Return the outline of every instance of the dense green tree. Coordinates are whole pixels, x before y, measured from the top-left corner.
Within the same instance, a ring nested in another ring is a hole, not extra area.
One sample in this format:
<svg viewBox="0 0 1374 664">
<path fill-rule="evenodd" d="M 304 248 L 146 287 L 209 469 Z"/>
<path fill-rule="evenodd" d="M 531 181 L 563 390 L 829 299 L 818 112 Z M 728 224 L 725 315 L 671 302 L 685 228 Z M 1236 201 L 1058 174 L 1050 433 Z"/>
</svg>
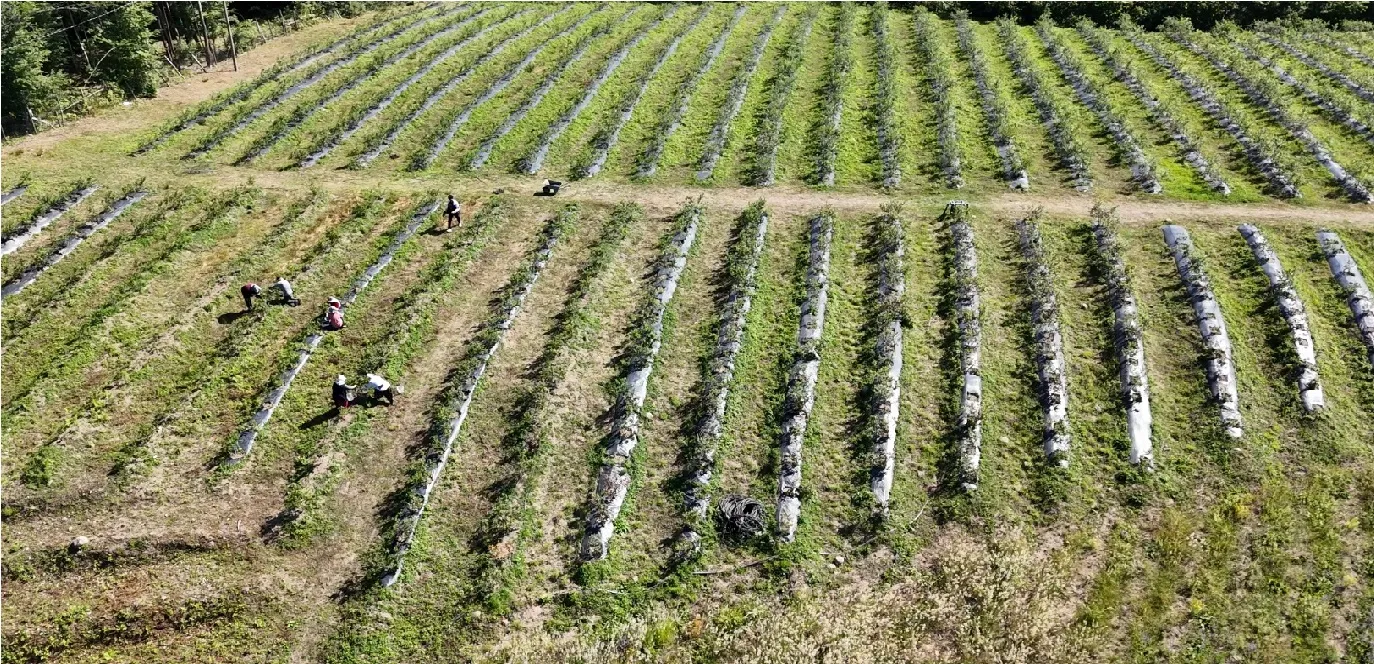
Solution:
<svg viewBox="0 0 1374 664">
<path fill-rule="evenodd" d="M 40 128 L 33 119 L 47 114 L 70 84 L 70 80 L 63 72 L 45 73 L 44 69 L 50 54 L 44 34 L 47 24 L 37 3 L 29 2 L 0 2 L 0 34 L 3 50 L 0 56 L 0 120 L 6 134 L 35 131 Z"/>
<path fill-rule="evenodd" d="M 86 42 L 94 63 L 90 75 L 94 80 L 117 87 L 127 97 L 150 97 L 155 95 L 159 79 L 159 58 L 155 49 L 152 32 L 148 27 L 155 23 L 147 2 L 130 2 L 94 23 Z M 95 5 L 103 14 L 112 3 L 96 2 L 86 4 Z"/>
</svg>

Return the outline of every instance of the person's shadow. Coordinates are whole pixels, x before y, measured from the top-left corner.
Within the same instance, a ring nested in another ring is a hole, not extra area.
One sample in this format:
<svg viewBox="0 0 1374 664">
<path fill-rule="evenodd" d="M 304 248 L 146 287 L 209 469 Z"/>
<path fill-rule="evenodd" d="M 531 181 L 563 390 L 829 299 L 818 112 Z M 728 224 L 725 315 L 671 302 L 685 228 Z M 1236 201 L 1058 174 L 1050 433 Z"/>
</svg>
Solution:
<svg viewBox="0 0 1374 664">
<path fill-rule="evenodd" d="M 254 312 L 247 310 L 241 310 L 243 311 L 227 312 L 219 315 L 217 318 L 218 323 L 224 325 L 230 324 L 243 317 Z"/>
<path fill-rule="evenodd" d="M 300 425 L 300 430 L 307 430 L 326 423 L 339 416 L 340 410 L 337 406 L 326 411 L 305 422 Z"/>
</svg>

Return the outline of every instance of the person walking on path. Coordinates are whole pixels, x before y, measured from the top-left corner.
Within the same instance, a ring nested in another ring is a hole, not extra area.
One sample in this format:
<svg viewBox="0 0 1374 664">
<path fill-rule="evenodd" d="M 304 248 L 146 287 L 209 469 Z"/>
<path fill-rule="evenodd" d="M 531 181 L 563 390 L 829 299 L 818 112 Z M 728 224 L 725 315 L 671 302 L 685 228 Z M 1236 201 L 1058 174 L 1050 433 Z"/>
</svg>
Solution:
<svg viewBox="0 0 1374 664">
<path fill-rule="evenodd" d="M 262 292 L 261 288 L 258 284 L 250 282 L 241 286 L 241 294 L 245 303 L 245 311 L 253 311 L 253 302 L 254 298 L 260 296 Z"/>
<path fill-rule="evenodd" d="M 283 277 L 279 277 L 277 281 L 273 283 L 273 288 L 279 291 L 284 304 L 291 306 L 299 306 L 300 300 L 295 297 L 293 291 L 291 284 Z"/>
<path fill-rule="evenodd" d="M 340 374 L 333 385 L 332 390 L 332 397 L 333 403 L 336 408 L 347 408 L 353 403 L 353 393 L 356 387 L 347 384 L 345 375 Z"/>
<path fill-rule="evenodd" d="M 445 210 L 445 214 L 447 222 L 447 227 L 445 232 L 451 232 L 456 227 L 461 228 L 461 205 L 451 193 L 448 200 Z"/>
</svg>

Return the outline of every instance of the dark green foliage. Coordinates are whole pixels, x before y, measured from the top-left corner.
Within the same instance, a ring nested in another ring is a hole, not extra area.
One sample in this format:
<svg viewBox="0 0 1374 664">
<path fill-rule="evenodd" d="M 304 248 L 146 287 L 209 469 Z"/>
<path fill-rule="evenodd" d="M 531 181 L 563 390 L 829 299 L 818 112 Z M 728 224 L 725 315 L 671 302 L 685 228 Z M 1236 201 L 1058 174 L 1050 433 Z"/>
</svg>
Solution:
<svg viewBox="0 0 1374 664">
<path fill-rule="evenodd" d="M 42 23 L 36 19 L 41 10 L 36 3 L 15 2 L 0 4 L 0 37 L 4 50 L 0 63 L 0 122 L 6 135 L 31 132 L 38 128 L 32 117 L 47 115 L 58 107 L 59 98 L 70 85 L 70 78 L 63 72 L 44 73 L 44 64 L 52 54 L 42 35 Z"/>
<path fill-rule="evenodd" d="M 150 27 L 154 22 L 148 3 L 79 2 L 61 3 L 6 2 L 0 12 L 4 53 L 0 89 L 4 112 L 0 122 L 6 135 L 27 133 L 43 129 L 53 117 L 81 110 L 93 101 L 89 89 L 95 89 L 97 98 L 107 94 L 122 97 L 150 97 L 156 93 L 160 63 Z"/>
<path fill-rule="evenodd" d="M 31 487 L 44 487 L 52 485 L 63 455 L 61 449 L 54 445 L 45 445 L 34 454 L 26 465 L 21 476 L 21 481 Z"/>
<path fill-rule="evenodd" d="M 86 48 L 99 55 L 89 75 L 95 80 L 110 84 L 128 97 L 150 97 L 155 95 L 158 81 L 158 60 L 152 41 L 152 33 L 148 28 L 153 18 L 145 3 L 127 3 L 122 9 L 111 12 L 100 21 L 87 24 L 92 34 Z M 88 3 L 102 10 L 110 4 L 104 3 Z"/>
</svg>

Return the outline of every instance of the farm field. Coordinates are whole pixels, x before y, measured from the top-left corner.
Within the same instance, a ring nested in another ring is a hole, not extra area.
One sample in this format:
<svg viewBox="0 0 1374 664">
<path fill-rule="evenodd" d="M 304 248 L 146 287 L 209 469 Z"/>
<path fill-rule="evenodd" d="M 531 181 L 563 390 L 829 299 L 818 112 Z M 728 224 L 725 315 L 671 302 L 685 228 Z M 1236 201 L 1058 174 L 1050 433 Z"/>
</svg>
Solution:
<svg viewBox="0 0 1374 664">
<path fill-rule="evenodd" d="M 853 661 L 1182 661 L 1363 662 L 1374 656 L 1374 303 L 1374 34 L 1281 28 L 1209 30 L 985 22 L 880 4 L 431 3 L 398 5 L 314 26 L 239 55 L 240 72 L 192 78 L 162 95 L 3 145 L 0 486 L 3 490 L 3 662 Z M 335 376 L 360 385 L 370 373 L 403 387 L 391 403 L 331 404 Z M 318 323 L 327 298 L 341 298 L 347 325 L 327 332 Z M 446 195 L 462 201 L 461 227 L 444 232 Z M 285 277 L 302 305 L 278 303 L 269 285 Z M 246 311 L 239 286 L 260 283 L 266 295 Z M 549 178 L 563 182 L 556 196 L 535 195 Z"/>
</svg>

